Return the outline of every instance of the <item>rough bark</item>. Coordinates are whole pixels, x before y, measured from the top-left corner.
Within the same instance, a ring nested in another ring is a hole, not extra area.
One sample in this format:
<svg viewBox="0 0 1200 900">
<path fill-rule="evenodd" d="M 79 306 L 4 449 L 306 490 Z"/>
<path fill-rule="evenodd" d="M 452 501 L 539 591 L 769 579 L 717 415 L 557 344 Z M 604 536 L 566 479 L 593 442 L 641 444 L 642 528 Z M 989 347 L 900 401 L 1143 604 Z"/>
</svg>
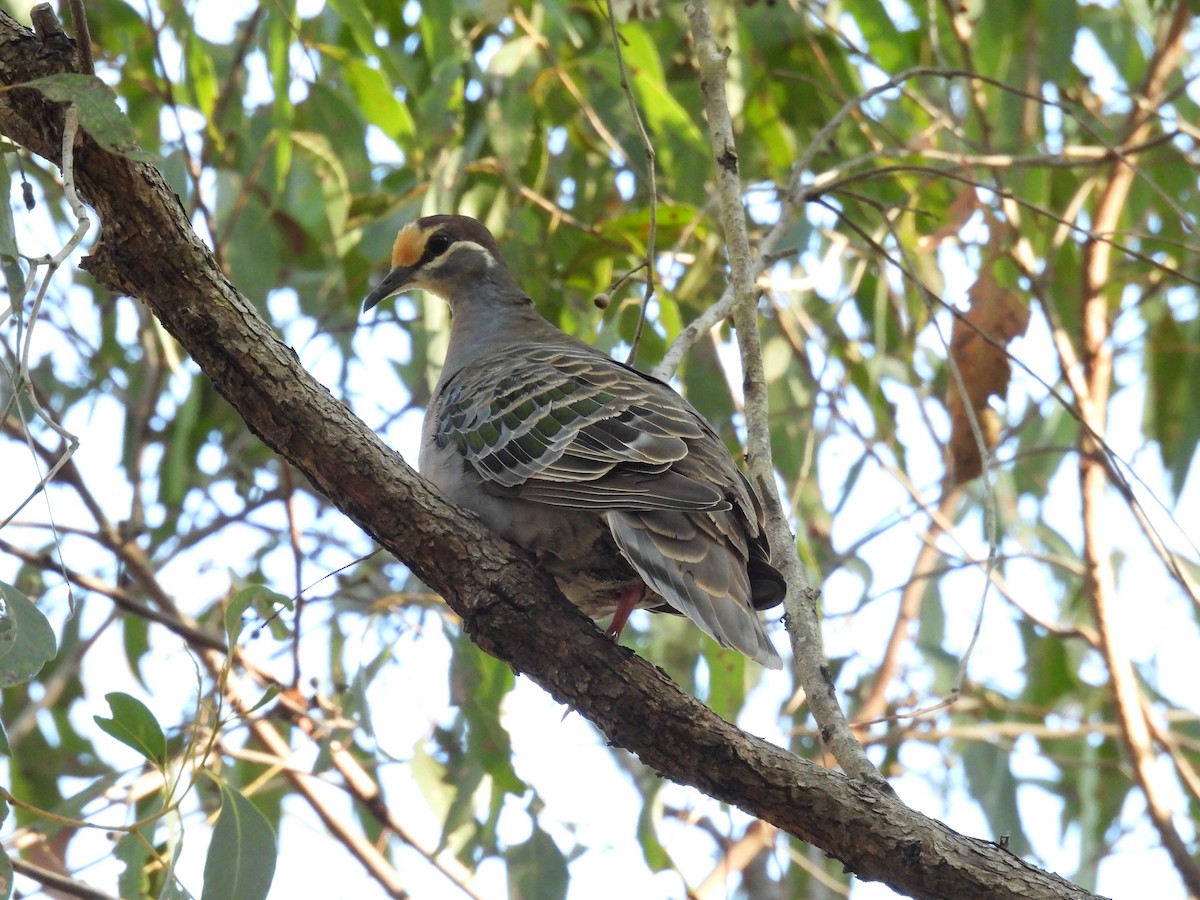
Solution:
<svg viewBox="0 0 1200 900">
<path fill-rule="evenodd" d="M 299 365 L 298 359 L 221 272 L 208 249 L 193 231 L 181 203 L 154 166 L 107 153 L 84 135 L 74 155 L 77 186 L 100 220 L 100 236 L 82 266 L 106 286 L 143 302 L 188 352 L 256 435 L 304 474 L 333 504 L 444 596 L 476 643 L 594 722 L 612 744 L 629 749 L 662 775 L 731 803 L 826 851 L 862 879 L 884 881 L 903 893 L 922 898 L 1083 898 L 1092 894 L 1026 863 L 991 842 L 968 838 L 906 807 L 891 793 L 815 765 L 734 727 L 678 688 L 661 671 L 603 637 L 521 553 L 484 530 L 477 521 L 441 498 L 371 431 Z M 40 8 L 38 36 L 0 12 L 0 84 L 9 86 L 58 72 L 83 70 L 71 42 L 54 33 L 48 8 Z M 0 93 L 0 132 L 35 154 L 58 162 L 63 109 L 32 89 Z"/>
</svg>

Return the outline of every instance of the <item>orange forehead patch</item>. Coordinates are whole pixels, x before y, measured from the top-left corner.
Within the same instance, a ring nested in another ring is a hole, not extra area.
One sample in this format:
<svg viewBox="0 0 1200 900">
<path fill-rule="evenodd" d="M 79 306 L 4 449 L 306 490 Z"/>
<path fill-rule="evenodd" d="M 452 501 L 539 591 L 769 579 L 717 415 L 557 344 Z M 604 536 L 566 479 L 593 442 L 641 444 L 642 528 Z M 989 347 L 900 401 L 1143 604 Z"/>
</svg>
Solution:
<svg viewBox="0 0 1200 900">
<path fill-rule="evenodd" d="M 403 227 L 398 234 L 393 245 L 391 261 L 393 268 L 414 266 L 422 257 L 428 235 L 427 231 L 419 227 L 417 223 L 413 222 Z"/>
</svg>

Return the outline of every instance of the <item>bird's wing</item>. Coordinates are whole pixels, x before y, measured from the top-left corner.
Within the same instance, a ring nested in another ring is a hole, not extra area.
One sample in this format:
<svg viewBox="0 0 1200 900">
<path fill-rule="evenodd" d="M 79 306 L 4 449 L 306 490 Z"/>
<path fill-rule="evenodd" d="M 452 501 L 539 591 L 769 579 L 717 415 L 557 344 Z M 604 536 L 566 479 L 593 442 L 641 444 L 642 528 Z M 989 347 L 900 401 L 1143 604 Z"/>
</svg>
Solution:
<svg viewBox="0 0 1200 900">
<path fill-rule="evenodd" d="M 515 491 L 520 497 L 554 506 L 588 509 L 604 514 L 618 547 L 652 590 L 721 643 L 774 668 L 782 665 L 754 613 L 778 604 L 786 591 L 783 579 L 771 565 L 758 500 L 710 425 L 670 388 L 587 349 L 541 347 L 511 359 L 483 358 L 451 378 L 438 398 L 436 441 L 443 448 L 453 445 L 482 480 L 485 488 Z"/>
<path fill-rule="evenodd" d="M 578 508 L 708 510 L 730 508 L 721 486 L 697 477 L 679 464 L 689 456 L 691 444 L 712 433 L 707 424 L 671 389 L 586 348 L 534 348 L 516 358 L 487 357 L 462 370 L 446 384 L 438 404 L 436 438 L 440 447 L 454 446 L 484 482 L 515 490 L 524 498 L 552 505 Z"/>
</svg>

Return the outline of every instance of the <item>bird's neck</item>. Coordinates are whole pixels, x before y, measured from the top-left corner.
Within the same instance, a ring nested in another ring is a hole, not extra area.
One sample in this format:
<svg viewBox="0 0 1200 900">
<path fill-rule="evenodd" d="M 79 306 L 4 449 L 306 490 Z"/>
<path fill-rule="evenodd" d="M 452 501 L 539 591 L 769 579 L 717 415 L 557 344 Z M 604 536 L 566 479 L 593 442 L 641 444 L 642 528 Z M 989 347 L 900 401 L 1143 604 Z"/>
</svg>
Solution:
<svg viewBox="0 0 1200 900">
<path fill-rule="evenodd" d="M 551 336 L 561 341 L 562 333 L 541 316 L 530 301 L 522 296 L 503 303 L 475 304 L 463 303 L 455 305 L 442 378 L 447 378 L 475 359 L 505 353 L 532 342 L 541 343 Z"/>
</svg>

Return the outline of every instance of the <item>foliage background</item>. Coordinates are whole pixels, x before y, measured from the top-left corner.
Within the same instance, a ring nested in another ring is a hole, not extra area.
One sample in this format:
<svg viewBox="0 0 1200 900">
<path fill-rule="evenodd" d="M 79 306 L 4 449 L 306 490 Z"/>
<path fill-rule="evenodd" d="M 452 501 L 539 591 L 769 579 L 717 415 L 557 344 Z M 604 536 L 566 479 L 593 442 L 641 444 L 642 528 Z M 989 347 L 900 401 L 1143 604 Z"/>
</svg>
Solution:
<svg viewBox="0 0 1200 900">
<path fill-rule="evenodd" d="M 1146 81 L 1180 19 L 1184 51 L 1197 45 L 1187 8 L 1145 3 L 887 4 L 715 4 L 720 39 L 726 42 L 748 208 L 760 239 L 783 217 L 761 306 L 775 461 L 804 562 L 823 591 L 827 645 L 850 716 L 867 721 L 957 698 L 952 706 L 863 728 L 873 754 L 908 802 L 1107 894 L 1153 875 L 1163 896 L 1179 889 L 1180 859 L 1161 850 L 1165 820 L 1191 852 L 1197 815 L 1196 484 L 1188 478 L 1200 434 L 1196 241 L 1196 60 L 1186 51 L 1155 86 Z M 9 816 L 8 852 L 127 896 L 158 895 L 172 882 L 154 862 L 177 858 L 182 885 L 199 895 L 212 812 L 234 787 L 280 831 L 279 897 L 311 884 L 318 867 L 347 895 L 383 894 L 393 875 L 413 893 L 579 897 L 623 887 L 643 895 L 719 892 L 724 881 L 751 896 L 877 895 L 816 853 L 649 773 L 472 646 L 436 599 L 373 549 L 253 437 L 142 308 L 66 270 L 54 278 L 30 342 L 35 402 L 82 441 L 54 484 L 0 532 L 1 576 L 35 599 L 54 625 L 61 651 L 35 681 L 4 690 L 8 790 L 27 805 Z M 624 356 L 634 338 L 643 293 L 636 281 L 612 288 L 646 253 L 651 218 L 645 159 L 602 8 L 584 3 L 285 2 L 248 6 L 100 1 L 87 6 L 98 67 L 233 279 L 332 389 L 414 461 L 416 432 L 445 340 L 445 307 L 417 296 L 359 324 L 359 302 L 382 272 L 397 226 L 422 213 L 460 211 L 488 223 L 541 311 L 569 331 Z M 681 9 L 643 4 L 619 32 L 631 92 L 656 152 L 656 288 L 636 362 L 654 367 L 671 339 L 724 291 L 723 242 L 711 197 L 708 141 Z M 634 619 L 626 641 L 727 717 L 815 759 L 822 749 L 794 684 L 722 652 L 682 622 Z M 971 351 L 947 365 L 956 307 L 1030 311 L 1029 331 L 1012 345 L 1014 378 L 979 421 L 997 440 L 984 475 L 956 487 L 945 462 L 965 419 L 949 405 L 957 379 L 976 384 Z M 5 386 L 3 515 L 15 510 L 62 453 L 60 436 L 32 415 L 32 397 Z M 73 224 L 54 171 L 7 153 L 17 247 L 30 257 L 53 251 Z M 736 359 L 721 328 L 686 355 L 677 384 L 735 446 L 741 429 Z M 97 725 L 112 690 L 138 695 L 166 733 L 165 762 L 151 766 Z M 1095 223 L 1120 171 L 1136 171 L 1117 207 L 1099 302 L 1112 340 L 1094 343 Z M 1096 457 L 1080 418 L 1105 435 L 1115 461 L 1099 504 L 1081 486 L 1080 470 Z M 264 709 L 292 752 L 262 745 L 229 709 L 283 689 Z M 381 786 L 390 822 L 342 787 L 352 771 Z M 1148 765 L 1132 764 L 1120 737 L 1149 711 Z M 244 653 L 214 667 L 200 635 L 236 637 Z M 150 820 L 117 844 L 38 809 L 110 828 Z M 965 684 L 954 692 L 988 577 L 992 582 Z M 1111 391 L 1088 384 L 1101 345 L 1114 353 Z M 286 774 L 291 767 L 325 776 L 315 801 Z M 11 318 L 3 332 L 10 376 L 24 345 Z M 1091 555 L 1114 562 L 1113 590 L 1087 575 Z M 314 810 L 321 802 L 348 821 L 328 840 Z M 355 833 L 384 849 L 372 865 L 350 855 Z M 1136 673 L 1134 709 L 1113 688 L 1129 666 Z M 31 181 L 35 208 L 22 204 L 21 178 Z"/>
</svg>

